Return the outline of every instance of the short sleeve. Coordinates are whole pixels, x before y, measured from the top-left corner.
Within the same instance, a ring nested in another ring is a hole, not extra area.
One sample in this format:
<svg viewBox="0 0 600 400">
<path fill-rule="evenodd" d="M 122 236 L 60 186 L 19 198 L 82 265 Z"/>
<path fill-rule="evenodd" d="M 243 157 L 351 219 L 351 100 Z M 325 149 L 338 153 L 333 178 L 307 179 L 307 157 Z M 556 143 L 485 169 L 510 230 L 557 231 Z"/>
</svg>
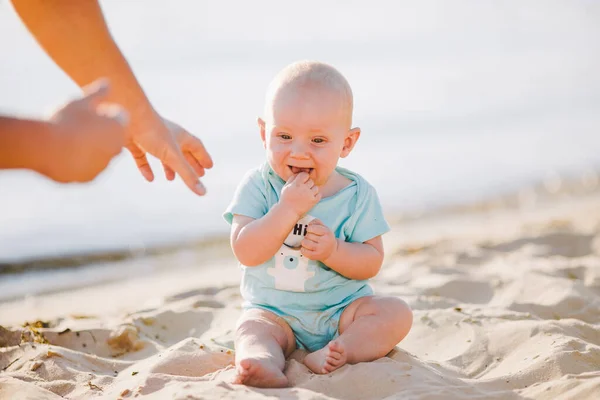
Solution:
<svg viewBox="0 0 600 400">
<path fill-rule="evenodd" d="M 384 217 L 383 210 L 375 189 L 369 185 L 364 200 L 357 204 L 357 209 L 355 210 L 354 221 L 348 240 L 351 242 L 358 242 L 362 243 L 388 232 L 390 228 Z"/>
<path fill-rule="evenodd" d="M 258 219 L 265 215 L 268 211 L 267 201 L 264 193 L 265 187 L 260 170 L 255 169 L 246 174 L 237 188 L 232 199 L 223 216 L 230 225 L 235 214 L 247 216 L 256 219 Z"/>
</svg>

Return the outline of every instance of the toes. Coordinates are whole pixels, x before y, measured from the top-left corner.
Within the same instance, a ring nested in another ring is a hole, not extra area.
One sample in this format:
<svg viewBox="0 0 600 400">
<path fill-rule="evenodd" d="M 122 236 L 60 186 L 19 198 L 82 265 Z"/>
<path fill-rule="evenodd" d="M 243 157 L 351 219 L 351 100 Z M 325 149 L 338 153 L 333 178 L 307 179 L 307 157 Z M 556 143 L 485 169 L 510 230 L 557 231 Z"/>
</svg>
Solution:
<svg viewBox="0 0 600 400">
<path fill-rule="evenodd" d="M 244 359 L 239 361 L 236 370 L 237 374 L 233 381 L 233 383 L 257 387 L 275 388 L 276 387 L 287 387 L 288 381 L 284 374 L 274 365 L 264 360 Z"/>
<path fill-rule="evenodd" d="M 250 369 L 252 364 L 250 360 L 248 359 L 242 359 L 239 364 L 242 370 L 247 371 Z"/>
<path fill-rule="evenodd" d="M 337 366 L 332 365 L 328 363 L 325 363 L 323 367 L 323 374 L 331 373 L 332 372 L 337 369 Z"/>
<path fill-rule="evenodd" d="M 326 363 L 324 364 L 329 364 L 333 366 L 337 366 L 340 362 L 340 360 L 332 357 L 326 357 Z"/>
<path fill-rule="evenodd" d="M 251 361 L 249 360 L 244 359 L 243 361 L 242 359 L 236 369 L 237 373 L 237 375 L 234 380 L 234 383 L 239 384 L 244 384 L 249 377 L 250 375 L 250 369 L 252 365 Z"/>
<path fill-rule="evenodd" d="M 333 352 L 336 352 L 341 354 L 345 352 L 344 351 L 343 347 L 338 341 L 334 340 L 335 341 L 331 341 L 328 345 L 329 350 Z"/>
<path fill-rule="evenodd" d="M 232 383 L 235 384 L 244 384 L 245 381 L 248 377 L 248 371 L 241 368 L 238 368 L 236 372 L 237 372 L 236 376 L 233 378 Z"/>
</svg>

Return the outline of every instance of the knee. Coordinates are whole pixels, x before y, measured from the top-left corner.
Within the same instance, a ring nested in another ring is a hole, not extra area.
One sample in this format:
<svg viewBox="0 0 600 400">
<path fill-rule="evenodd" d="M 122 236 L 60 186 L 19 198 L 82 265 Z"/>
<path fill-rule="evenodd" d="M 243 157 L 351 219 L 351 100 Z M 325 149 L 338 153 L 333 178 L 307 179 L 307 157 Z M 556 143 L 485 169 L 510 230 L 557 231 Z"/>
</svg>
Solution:
<svg viewBox="0 0 600 400">
<path fill-rule="evenodd" d="M 394 332 L 394 336 L 400 341 L 408 334 L 412 326 L 413 320 L 413 314 L 411 309 L 405 301 L 399 298 L 393 297 L 385 298 L 380 311 L 385 314 L 385 318 L 390 322 L 390 329 Z"/>
</svg>

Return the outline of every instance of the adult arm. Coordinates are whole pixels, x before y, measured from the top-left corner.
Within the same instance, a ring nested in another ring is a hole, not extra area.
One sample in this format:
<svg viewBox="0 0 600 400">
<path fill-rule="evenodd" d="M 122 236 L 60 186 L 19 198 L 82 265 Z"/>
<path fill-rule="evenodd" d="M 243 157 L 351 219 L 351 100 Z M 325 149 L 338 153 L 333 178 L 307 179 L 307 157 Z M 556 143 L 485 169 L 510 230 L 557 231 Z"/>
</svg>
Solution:
<svg viewBox="0 0 600 400">
<path fill-rule="evenodd" d="M 172 180 L 176 172 L 191 190 L 200 195 L 204 194 L 205 190 L 198 177 L 204 175 L 204 169 L 212 167 L 212 161 L 201 141 L 177 125 L 163 119 L 154 109 L 137 80 L 131 68 L 110 34 L 101 9 L 97 0 L 66 1 L 62 0 L 11 0 L 15 10 L 32 35 L 55 63 L 81 87 L 85 86 L 99 78 L 105 77 L 111 82 L 112 90 L 107 101 L 121 105 L 129 112 L 130 123 L 127 129 L 126 146 L 133 156 L 140 171 L 147 180 L 152 181 L 154 176 L 146 157 L 146 152 L 160 159 L 163 164 L 167 178 Z"/>
<path fill-rule="evenodd" d="M 103 171 L 113 157 L 121 152 L 125 139 L 126 115 L 117 107 L 99 109 L 97 103 L 102 101 L 110 91 L 105 83 L 100 82 L 85 88 L 86 95 L 82 98 L 70 102 L 59 110 L 48 120 L 39 120 L 0 116 L 0 169 L 27 169 L 36 171 L 58 182 L 86 182 L 92 180 Z"/>
</svg>

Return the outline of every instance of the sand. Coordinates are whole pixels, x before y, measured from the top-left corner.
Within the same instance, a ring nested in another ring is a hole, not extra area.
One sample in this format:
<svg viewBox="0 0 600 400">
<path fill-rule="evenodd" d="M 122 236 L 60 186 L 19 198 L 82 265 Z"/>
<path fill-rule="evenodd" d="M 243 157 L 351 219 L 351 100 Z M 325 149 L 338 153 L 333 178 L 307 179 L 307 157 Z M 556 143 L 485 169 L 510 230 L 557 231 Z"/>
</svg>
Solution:
<svg viewBox="0 0 600 400">
<path fill-rule="evenodd" d="M 373 362 L 345 366 L 329 375 L 314 375 L 301 362 L 304 353 L 296 351 L 288 361 L 285 372 L 291 383 L 290 389 L 258 389 L 228 383 L 233 375 L 233 326 L 240 313 L 239 272 L 230 254 L 204 261 L 201 251 L 167 255 L 155 261 L 171 267 L 156 273 L 112 283 L 0 303 L 0 399 L 75 399 L 95 397 L 114 399 L 146 398 L 155 399 L 376 399 L 600 399 L 600 194 L 597 190 L 579 194 L 567 193 L 542 198 L 531 188 L 518 193 L 513 204 L 501 198 L 486 204 L 416 217 L 393 219 L 393 230 L 385 237 L 386 259 L 381 273 L 372 281 L 376 293 L 403 297 L 414 310 L 414 325 L 408 336 L 386 357 Z"/>
</svg>

